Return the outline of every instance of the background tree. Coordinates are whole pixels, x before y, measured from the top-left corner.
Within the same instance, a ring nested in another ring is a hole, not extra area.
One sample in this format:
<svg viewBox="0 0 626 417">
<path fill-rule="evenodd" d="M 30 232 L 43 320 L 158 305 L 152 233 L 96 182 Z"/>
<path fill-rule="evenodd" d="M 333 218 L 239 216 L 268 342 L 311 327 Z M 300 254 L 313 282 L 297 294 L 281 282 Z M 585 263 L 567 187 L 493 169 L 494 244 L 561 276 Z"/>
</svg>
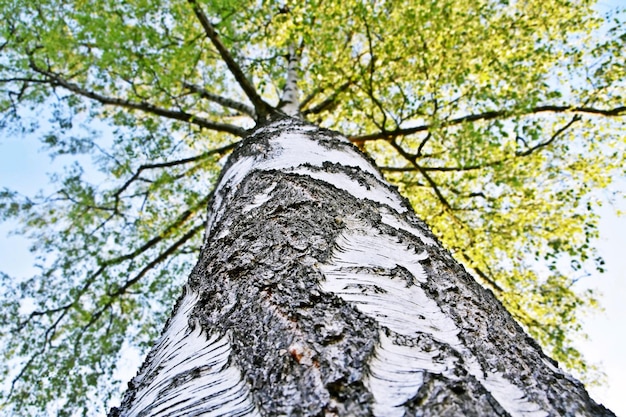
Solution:
<svg viewBox="0 0 626 417">
<path fill-rule="evenodd" d="M 42 410 L 55 400 L 86 411 L 90 396 L 110 397 L 109 380 L 123 344 L 145 349 L 155 337 L 200 249 L 207 196 L 221 169 L 221 160 L 255 122 L 266 117 L 285 82 L 288 45 L 299 45 L 301 112 L 308 120 L 343 132 L 372 157 L 446 246 L 495 294 L 526 329 L 562 364 L 585 373 L 585 363 L 571 345 L 581 310 L 596 303 L 591 293 L 576 294 L 562 264 L 575 269 L 603 266 L 593 249 L 597 223 L 595 190 L 609 187 L 612 175 L 624 171 L 624 35 L 619 16 L 597 17 L 587 1 L 514 2 L 423 2 L 290 2 L 202 1 L 198 10 L 196 2 L 139 0 L 122 2 L 1 2 L 0 70 L 2 125 L 7 133 L 37 132 L 52 155 L 91 154 L 100 172 L 97 185 L 89 181 L 90 172 L 75 163 L 53 178 L 58 192 L 28 198 L 8 189 L 2 192 L 2 218 L 17 219 L 39 257 L 41 273 L 26 280 L 2 276 L 3 375 L 8 382 L 2 398 L 8 411 Z M 103 137 L 95 126 L 114 133 Z"/>
</svg>

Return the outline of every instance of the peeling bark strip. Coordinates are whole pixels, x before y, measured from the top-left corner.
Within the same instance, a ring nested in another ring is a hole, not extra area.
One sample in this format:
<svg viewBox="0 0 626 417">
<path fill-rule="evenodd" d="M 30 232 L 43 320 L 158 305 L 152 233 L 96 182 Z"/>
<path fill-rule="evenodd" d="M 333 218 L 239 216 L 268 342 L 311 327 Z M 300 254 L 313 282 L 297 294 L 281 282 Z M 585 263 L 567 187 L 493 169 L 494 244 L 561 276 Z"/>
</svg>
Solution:
<svg viewBox="0 0 626 417">
<path fill-rule="evenodd" d="M 111 415 L 129 416 L 192 415 L 231 416 L 480 416 L 613 416 L 611 412 L 590 399 L 582 384 L 561 371 L 522 330 L 490 292 L 479 286 L 437 241 L 397 192 L 385 182 L 377 168 L 342 136 L 287 117 L 256 130 L 232 154 L 210 203 L 205 247 L 170 321 L 136 378 L 132 379 L 120 409 L 113 410 Z"/>
<path fill-rule="evenodd" d="M 176 313 L 169 321 L 161 337 L 151 352 L 140 372 L 129 384 L 129 393 L 134 397 L 126 398 L 129 408 L 120 415 L 139 416 L 151 416 L 192 415 L 197 412 L 203 415 L 253 416 L 258 415 L 252 402 L 247 388 L 242 380 L 240 371 L 228 361 L 230 354 L 230 344 L 227 336 L 205 333 L 197 323 L 190 322 L 190 314 L 197 304 L 198 295 L 186 287 L 184 293 L 177 305 Z"/>
</svg>

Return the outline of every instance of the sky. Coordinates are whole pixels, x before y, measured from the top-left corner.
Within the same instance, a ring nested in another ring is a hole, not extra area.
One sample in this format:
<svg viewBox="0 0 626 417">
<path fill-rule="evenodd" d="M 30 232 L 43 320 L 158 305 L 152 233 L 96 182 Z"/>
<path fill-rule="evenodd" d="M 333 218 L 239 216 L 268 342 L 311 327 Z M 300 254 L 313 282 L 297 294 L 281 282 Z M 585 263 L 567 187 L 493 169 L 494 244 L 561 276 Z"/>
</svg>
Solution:
<svg viewBox="0 0 626 417">
<path fill-rule="evenodd" d="M 588 340 L 579 342 L 578 346 L 588 360 L 592 363 L 600 364 L 607 377 L 605 386 L 594 387 L 589 390 L 595 400 L 602 403 L 614 412 L 617 416 L 626 417 L 626 355 L 623 354 L 626 344 L 626 216 L 618 217 L 612 207 L 604 207 L 601 212 L 599 251 L 606 261 L 608 273 L 602 275 L 598 274 L 588 278 L 582 286 L 597 289 L 602 293 L 601 302 L 605 310 L 584 320 L 584 330 L 589 336 Z M 622 203 L 626 192 L 626 184 L 622 183 Z M 622 210 L 626 208 L 626 204 L 622 204 Z"/>
</svg>

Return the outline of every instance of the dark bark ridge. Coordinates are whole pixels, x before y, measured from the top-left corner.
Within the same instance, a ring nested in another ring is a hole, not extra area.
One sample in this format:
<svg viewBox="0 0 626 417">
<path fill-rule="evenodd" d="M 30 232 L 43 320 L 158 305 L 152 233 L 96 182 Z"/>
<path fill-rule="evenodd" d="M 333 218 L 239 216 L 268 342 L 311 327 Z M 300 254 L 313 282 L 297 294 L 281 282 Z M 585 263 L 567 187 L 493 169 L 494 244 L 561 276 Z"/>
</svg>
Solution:
<svg viewBox="0 0 626 417">
<path fill-rule="evenodd" d="M 285 118 L 258 129 L 234 150 L 209 205 L 206 241 L 199 260 L 163 334 L 127 391 L 120 408 L 112 411 L 111 415 L 158 416 L 162 415 L 419 416 L 612 416 L 611 412 L 590 399 L 582 384 L 564 373 L 517 324 L 489 290 L 482 288 L 447 252 L 369 160 L 339 134 Z"/>
</svg>

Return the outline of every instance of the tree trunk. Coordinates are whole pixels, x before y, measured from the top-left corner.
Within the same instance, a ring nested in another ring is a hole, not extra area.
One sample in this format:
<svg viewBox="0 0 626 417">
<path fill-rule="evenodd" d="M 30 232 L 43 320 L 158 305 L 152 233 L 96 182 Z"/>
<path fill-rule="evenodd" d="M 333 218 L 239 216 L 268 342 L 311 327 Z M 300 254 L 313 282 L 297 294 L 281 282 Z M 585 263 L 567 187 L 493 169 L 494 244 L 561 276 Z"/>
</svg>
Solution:
<svg viewBox="0 0 626 417">
<path fill-rule="evenodd" d="M 256 130 L 231 155 L 210 203 L 205 246 L 163 333 L 135 378 L 131 381 L 120 408 L 111 410 L 110 416 L 257 416 L 551 416 L 614 415 L 590 399 L 582 384 L 563 372 L 521 328 L 489 291 L 478 285 L 414 214 L 409 205 L 383 178 L 377 168 L 341 135 L 287 117 Z"/>
</svg>

